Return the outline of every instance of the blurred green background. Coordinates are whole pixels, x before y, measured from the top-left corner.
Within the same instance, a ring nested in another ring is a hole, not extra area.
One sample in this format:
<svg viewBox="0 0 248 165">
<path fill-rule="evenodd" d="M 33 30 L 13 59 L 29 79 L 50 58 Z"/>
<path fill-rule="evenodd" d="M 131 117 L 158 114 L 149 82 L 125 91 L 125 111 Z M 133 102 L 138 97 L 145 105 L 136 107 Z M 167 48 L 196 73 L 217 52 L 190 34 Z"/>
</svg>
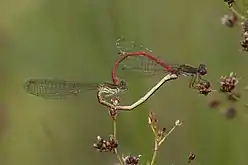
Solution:
<svg viewBox="0 0 248 165">
<path fill-rule="evenodd" d="M 22 86 L 25 80 L 31 77 L 51 77 L 79 81 L 92 81 L 96 82 L 111 81 L 110 71 L 117 57 L 115 45 L 115 39 L 123 34 L 127 39 L 137 41 L 152 49 L 154 54 L 171 63 L 188 63 L 194 65 L 205 63 L 208 69 L 207 79 L 212 81 L 214 88 L 218 88 L 217 80 L 222 75 L 226 75 L 233 71 L 243 78 L 240 85 L 248 84 L 247 75 L 247 53 L 239 53 L 240 28 L 230 29 L 221 25 L 220 18 L 228 12 L 225 5 L 220 1 L 209 0 L 205 1 L 167 1 L 157 0 L 153 1 L 143 0 L 97 0 L 0 0 L 0 73 L 1 77 L 0 128 L 0 165 L 112 165 L 117 161 L 113 154 L 105 153 L 98 153 L 91 147 L 98 135 L 107 138 L 112 130 L 111 121 L 107 113 L 107 109 L 97 103 L 95 93 L 91 92 L 66 100 L 47 100 L 29 95 L 24 91 Z M 237 117 L 232 120 L 228 120 L 216 111 L 208 108 L 208 101 L 222 96 L 214 92 L 206 97 L 202 96 L 188 88 L 188 78 L 182 78 L 167 84 L 162 88 L 147 102 L 133 111 L 120 114 L 118 120 L 118 137 L 121 151 L 125 154 L 143 155 L 142 160 L 151 159 L 153 143 L 152 133 L 147 123 L 147 116 L 149 111 L 153 111 L 157 114 L 161 127 L 171 128 L 177 119 L 184 120 L 184 125 L 173 133 L 162 147 L 158 157 L 157 164 L 170 165 L 182 165 L 187 163 L 188 153 L 192 151 L 197 155 L 194 165 L 248 165 L 248 154 L 247 110 L 243 106 L 248 97 L 248 93 L 242 92 L 242 102 L 236 105 L 239 112 Z M 130 89 L 125 96 L 127 103 L 131 103 L 140 97 L 153 85 L 158 81 L 160 77 L 152 78 L 139 77 L 135 74 L 120 73 L 120 76 L 128 81 Z"/>
</svg>

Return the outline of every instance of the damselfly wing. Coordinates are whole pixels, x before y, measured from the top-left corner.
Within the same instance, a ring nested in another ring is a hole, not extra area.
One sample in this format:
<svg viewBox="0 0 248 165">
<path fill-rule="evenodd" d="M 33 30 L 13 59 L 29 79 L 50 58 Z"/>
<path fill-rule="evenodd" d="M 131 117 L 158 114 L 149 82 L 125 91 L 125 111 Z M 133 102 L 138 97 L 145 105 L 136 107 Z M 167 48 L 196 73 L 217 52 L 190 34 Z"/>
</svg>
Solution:
<svg viewBox="0 0 248 165">
<path fill-rule="evenodd" d="M 76 82 L 58 79 L 53 79 L 45 78 L 47 79 L 39 78 L 28 79 L 24 84 L 24 88 L 27 93 L 47 99 L 61 99 L 66 98 L 70 96 L 74 96 L 84 92 L 94 90 L 98 90 L 100 86 L 101 87 L 105 87 L 109 93 L 110 96 L 116 94 L 120 93 L 119 92 L 127 90 L 127 85 L 125 81 L 121 81 L 119 85 L 112 84 L 107 82 L 101 84 L 99 83 L 80 82 Z"/>
</svg>

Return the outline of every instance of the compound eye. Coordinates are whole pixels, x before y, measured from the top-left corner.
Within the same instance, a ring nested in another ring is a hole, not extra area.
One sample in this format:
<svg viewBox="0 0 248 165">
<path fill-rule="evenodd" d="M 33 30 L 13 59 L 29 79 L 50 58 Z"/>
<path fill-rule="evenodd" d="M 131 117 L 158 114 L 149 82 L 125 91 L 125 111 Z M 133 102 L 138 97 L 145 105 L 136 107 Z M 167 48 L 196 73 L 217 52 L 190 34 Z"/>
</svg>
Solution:
<svg viewBox="0 0 248 165">
<path fill-rule="evenodd" d="M 120 88 L 123 89 L 127 89 L 127 82 L 126 84 L 125 80 L 121 80 L 119 84 Z"/>
<path fill-rule="evenodd" d="M 200 69 L 200 74 L 203 75 L 207 74 L 207 70 L 206 69 L 202 69 L 201 71 Z"/>
</svg>

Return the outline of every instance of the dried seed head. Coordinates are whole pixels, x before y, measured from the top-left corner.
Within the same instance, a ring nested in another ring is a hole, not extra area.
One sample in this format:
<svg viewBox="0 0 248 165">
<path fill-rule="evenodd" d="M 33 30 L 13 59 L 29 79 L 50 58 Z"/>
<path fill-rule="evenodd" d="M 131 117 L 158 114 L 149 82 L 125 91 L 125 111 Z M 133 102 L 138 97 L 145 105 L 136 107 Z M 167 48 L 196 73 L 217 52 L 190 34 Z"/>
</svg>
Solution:
<svg viewBox="0 0 248 165">
<path fill-rule="evenodd" d="M 97 143 L 93 144 L 93 147 L 97 149 L 97 151 L 102 152 L 114 152 L 114 149 L 118 147 L 118 143 L 111 134 L 108 140 L 105 140 L 103 139 L 99 136 L 97 136 Z"/>
<path fill-rule="evenodd" d="M 248 52 L 248 38 L 243 39 L 245 40 L 240 41 L 240 45 L 241 45 L 243 51 Z"/>
<path fill-rule="evenodd" d="M 231 8 L 235 2 L 234 0 L 224 0 L 224 2 L 226 2 L 229 8 Z"/>
<path fill-rule="evenodd" d="M 117 110 L 112 108 L 112 110 L 110 107 L 109 112 L 109 114 L 113 120 L 116 120 L 118 114 L 117 113 L 118 111 Z M 112 104 L 116 106 L 119 105 L 120 101 L 121 100 L 117 97 L 113 97 L 115 98 L 111 98 L 110 101 Z"/>
<path fill-rule="evenodd" d="M 210 101 L 209 106 L 211 108 L 218 108 L 219 104 L 220 106 L 220 101 L 215 99 L 215 100 Z"/>
<path fill-rule="evenodd" d="M 165 135 L 166 133 L 166 128 L 162 128 L 164 129 L 159 129 L 157 132 L 157 141 L 161 141 Z"/>
<path fill-rule="evenodd" d="M 242 30 L 242 34 L 246 39 L 248 36 L 248 21 L 247 20 L 243 22 L 241 22 Z"/>
<path fill-rule="evenodd" d="M 210 87 L 210 83 L 206 81 L 202 81 L 204 82 L 199 82 L 196 86 L 196 87 L 198 90 L 200 94 L 207 95 L 211 92 L 213 91 Z"/>
<path fill-rule="evenodd" d="M 188 163 L 189 163 L 196 158 L 196 155 L 194 153 L 190 152 L 188 158 Z"/>
<path fill-rule="evenodd" d="M 233 107 L 229 107 L 226 111 L 225 116 L 227 117 L 225 118 L 232 119 L 235 117 L 236 117 L 237 113 L 237 110 Z"/>
<path fill-rule="evenodd" d="M 175 122 L 175 126 L 180 126 L 184 123 L 180 120 L 176 120 Z"/>
<path fill-rule="evenodd" d="M 127 156 L 122 156 L 123 162 L 124 160 L 125 165 L 138 165 L 140 160 L 141 155 L 135 156 L 129 155 Z"/>
<path fill-rule="evenodd" d="M 236 14 L 232 13 L 231 15 L 224 15 L 221 19 L 222 24 L 226 26 L 231 28 L 234 27 L 234 26 L 237 22 L 238 18 Z"/>
<path fill-rule="evenodd" d="M 225 92 L 232 92 L 235 88 L 238 83 L 238 81 L 236 77 L 236 74 L 232 72 L 231 72 L 229 76 L 221 76 L 220 81 L 220 91 Z"/>
<path fill-rule="evenodd" d="M 154 126 L 156 126 L 158 121 L 155 114 L 156 113 L 150 112 L 148 118 L 148 124 Z"/>
</svg>

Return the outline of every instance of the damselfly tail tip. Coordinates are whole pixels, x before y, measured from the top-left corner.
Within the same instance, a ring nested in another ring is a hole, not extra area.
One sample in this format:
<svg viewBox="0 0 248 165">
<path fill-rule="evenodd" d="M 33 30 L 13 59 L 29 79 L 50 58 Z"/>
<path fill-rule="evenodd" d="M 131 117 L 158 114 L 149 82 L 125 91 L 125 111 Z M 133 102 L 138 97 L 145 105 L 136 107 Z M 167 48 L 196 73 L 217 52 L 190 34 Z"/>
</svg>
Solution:
<svg viewBox="0 0 248 165">
<path fill-rule="evenodd" d="M 37 95 L 36 93 L 35 86 L 35 81 L 33 79 L 29 79 L 25 81 L 23 85 L 23 89 L 28 93 L 30 94 Z"/>
<path fill-rule="evenodd" d="M 29 79 L 25 81 L 23 85 L 23 89 L 26 90 L 30 87 L 30 85 L 34 83 L 31 79 Z"/>
</svg>

